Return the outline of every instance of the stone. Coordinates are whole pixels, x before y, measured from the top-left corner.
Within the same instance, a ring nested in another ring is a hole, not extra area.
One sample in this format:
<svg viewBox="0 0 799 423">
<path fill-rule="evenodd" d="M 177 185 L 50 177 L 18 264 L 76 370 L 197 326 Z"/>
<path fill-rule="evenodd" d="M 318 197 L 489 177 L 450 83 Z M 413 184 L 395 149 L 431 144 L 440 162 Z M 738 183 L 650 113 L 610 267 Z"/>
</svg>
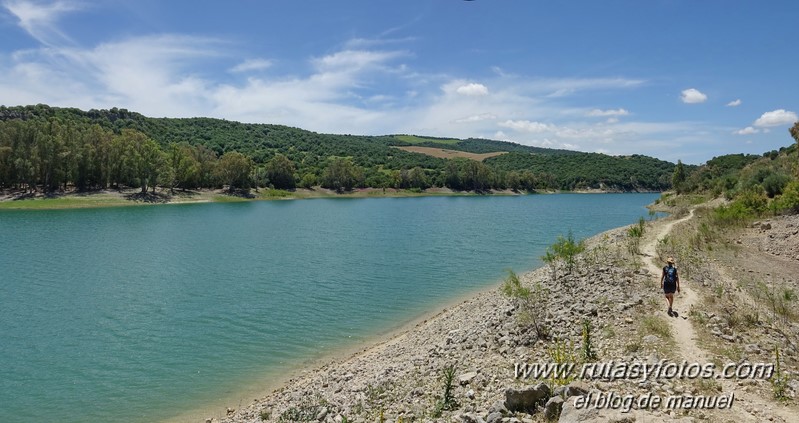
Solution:
<svg viewBox="0 0 799 423">
<path fill-rule="evenodd" d="M 564 400 L 560 396 L 555 396 L 548 400 L 544 407 L 544 415 L 546 419 L 553 421 L 559 418 L 563 406 Z"/>
<path fill-rule="evenodd" d="M 328 415 L 328 409 L 325 407 L 323 407 L 319 412 L 316 417 L 316 420 L 319 421 L 324 421 L 326 416 Z"/>
<path fill-rule="evenodd" d="M 498 413 L 502 415 L 503 415 L 507 414 L 509 410 L 505 407 L 505 405 L 503 401 L 496 401 L 488 410 L 489 414 Z"/>
<path fill-rule="evenodd" d="M 476 398 L 475 397 L 475 393 L 474 390 L 470 389 L 466 392 L 466 394 L 467 398 L 472 399 Z"/>
<path fill-rule="evenodd" d="M 648 335 L 643 337 L 643 342 L 647 344 L 654 344 L 659 342 L 660 340 L 660 338 L 656 335 Z"/>
<path fill-rule="evenodd" d="M 500 412 L 493 412 L 489 414 L 488 415 L 486 419 L 486 423 L 497 423 L 501 421 L 503 416 Z"/>
<path fill-rule="evenodd" d="M 464 423 L 485 423 L 485 422 L 482 417 L 473 413 L 465 413 L 460 416 L 461 421 Z"/>
<path fill-rule="evenodd" d="M 540 405 L 544 404 L 550 395 L 550 391 L 549 386 L 543 383 L 521 389 L 510 388 L 506 389 L 504 406 L 511 412 L 523 412 L 532 413 Z"/>
<path fill-rule="evenodd" d="M 469 384 L 477 375 L 477 372 L 473 371 L 472 372 L 468 372 L 459 376 L 458 380 L 461 386 Z"/>
<path fill-rule="evenodd" d="M 566 398 L 576 396 L 581 396 L 585 395 L 589 392 L 589 388 L 587 384 L 581 381 L 576 381 L 578 382 L 573 382 L 566 386 L 562 397 Z"/>
</svg>

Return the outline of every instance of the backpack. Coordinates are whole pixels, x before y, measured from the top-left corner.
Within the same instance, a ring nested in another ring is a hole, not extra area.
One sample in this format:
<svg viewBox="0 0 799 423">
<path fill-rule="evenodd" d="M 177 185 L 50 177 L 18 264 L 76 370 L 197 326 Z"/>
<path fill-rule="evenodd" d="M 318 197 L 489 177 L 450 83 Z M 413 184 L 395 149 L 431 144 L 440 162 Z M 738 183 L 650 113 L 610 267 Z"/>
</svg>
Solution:
<svg viewBox="0 0 799 423">
<path fill-rule="evenodd" d="M 664 266 L 665 277 L 665 281 L 669 283 L 675 283 L 677 278 L 677 271 L 676 267 L 672 266 L 666 266 L 665 268 Z"/>
</svg>

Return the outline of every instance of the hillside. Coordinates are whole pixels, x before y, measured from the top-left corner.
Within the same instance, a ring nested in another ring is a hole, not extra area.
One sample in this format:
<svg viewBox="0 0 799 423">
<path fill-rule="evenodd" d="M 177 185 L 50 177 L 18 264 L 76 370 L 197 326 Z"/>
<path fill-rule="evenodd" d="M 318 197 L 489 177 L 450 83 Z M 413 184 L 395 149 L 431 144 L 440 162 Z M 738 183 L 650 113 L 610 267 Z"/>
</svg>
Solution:
<svg viewBox="0 0 799 423">
<path fill-rule="evenodd" d="M 483 192 L 495 189 L 512 189 L 516 191 L 598 189 L 622 191 L 657 191 L 669 188 L 675 164 L 644 156 L 615 157 L 602 154 L 540 148 L 500 141 L 477 139 L 460 140 L 404 135 L 364 136 L 325 134 L 279 125 L 242 123 L 210 118 L 152 118 L 123 109 L 82 111 L 78 109 L 37 106 L 0 107 L 0 187 L 49 191 L 74 187 L 81 190 L 125 186 L 148 188 L 194 188 L 270 186 L 284 189 L 319 186 L 344 191 L 357 187 L 391 188 L 424 190 L 433 187 Z M 479 161 L 456 158 L 452 160 L 397 148 L 411 146 L 444 149 L 484 155 L 508 154 Z M 140 152 L 149 139 L 155 144 Z M 143 161 L 148 161 L 150 170 L 143 171 Z"/>
</svg>

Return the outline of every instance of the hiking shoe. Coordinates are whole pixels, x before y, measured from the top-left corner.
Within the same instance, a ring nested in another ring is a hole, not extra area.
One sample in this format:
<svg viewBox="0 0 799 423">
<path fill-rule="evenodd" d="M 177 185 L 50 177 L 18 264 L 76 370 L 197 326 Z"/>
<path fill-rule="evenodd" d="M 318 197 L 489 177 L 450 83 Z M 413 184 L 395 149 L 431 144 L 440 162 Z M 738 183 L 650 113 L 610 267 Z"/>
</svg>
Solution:
<svg viewBox="0 0 799 423">
<path fill-rule="evenodd" d="M 673 315 L 673 313 L 672 308 L 669 308 L 667 312 L 667 313 L 671 318 Z"/>
</svg>

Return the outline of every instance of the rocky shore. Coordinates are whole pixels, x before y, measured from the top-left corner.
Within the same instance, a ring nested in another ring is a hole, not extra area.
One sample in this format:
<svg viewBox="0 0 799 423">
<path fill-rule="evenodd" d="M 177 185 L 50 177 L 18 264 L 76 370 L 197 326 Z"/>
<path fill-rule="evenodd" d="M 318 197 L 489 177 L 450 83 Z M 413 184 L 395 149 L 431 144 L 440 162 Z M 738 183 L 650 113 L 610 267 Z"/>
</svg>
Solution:
<svg viewBox="0 0 799 423">
<path fill-rule="evenodd" d="M 575 375 L 537 378 L 523 372 L 536 364 L 559 363 L 591 363 L 623 363 L 627 366 L 698 360 L 678 342 L 695 343 L 673 335 L 688 317 L 702 312 L 680 308 L 679 296 L 675 307 L 682 315 L 671 319 L 665 312 L 665 302 L 659 289 L 660 257 L 646 256 L 648 250 L 670 254 L 663 238 L 675 223 L 676 217 L 644 224 L 644 237 L 632 239 L 627 228 L 615 229 L 589 239 L 570 272 L 564 262 L 518 276 L 524 287 L 544 287 L 538 303 L 539 331 L 524 316 L 522 305 L 498 288 L 481 293 L 365 351 L 302 374 L 288 381 L 282 388 L 239 409 L 228 408 L 225 415 L 209 418 L 205 422 L 250 423 L 266 421 L 371 422 L 445 421 L 503 423 L 557 421 L 622 422 L 649 421 L 791 421 L 782 414 L 759 408 L 772 403 L 747 401 L 737 385 L 688 378 L 618 377 Z M 624 398 L 639 400 L 647 395 L 693 401 L 715 401 L 712 407 L 698 405 L 625 407 Z M 745 380 L 749 397 L 766 395 L 769 380 Z M 615 396 L 618 405 L 599 406 L 595 400 Z M 575 406 L 575 399 L 589 399 L 588 404 Z M 702 274 L 702 267 L 697 264 L 694 274 Z M 690 290 L 690 277 L 682 283 Z M 745 405 L 747 418 L 739 415 Z"/>
</svg>

